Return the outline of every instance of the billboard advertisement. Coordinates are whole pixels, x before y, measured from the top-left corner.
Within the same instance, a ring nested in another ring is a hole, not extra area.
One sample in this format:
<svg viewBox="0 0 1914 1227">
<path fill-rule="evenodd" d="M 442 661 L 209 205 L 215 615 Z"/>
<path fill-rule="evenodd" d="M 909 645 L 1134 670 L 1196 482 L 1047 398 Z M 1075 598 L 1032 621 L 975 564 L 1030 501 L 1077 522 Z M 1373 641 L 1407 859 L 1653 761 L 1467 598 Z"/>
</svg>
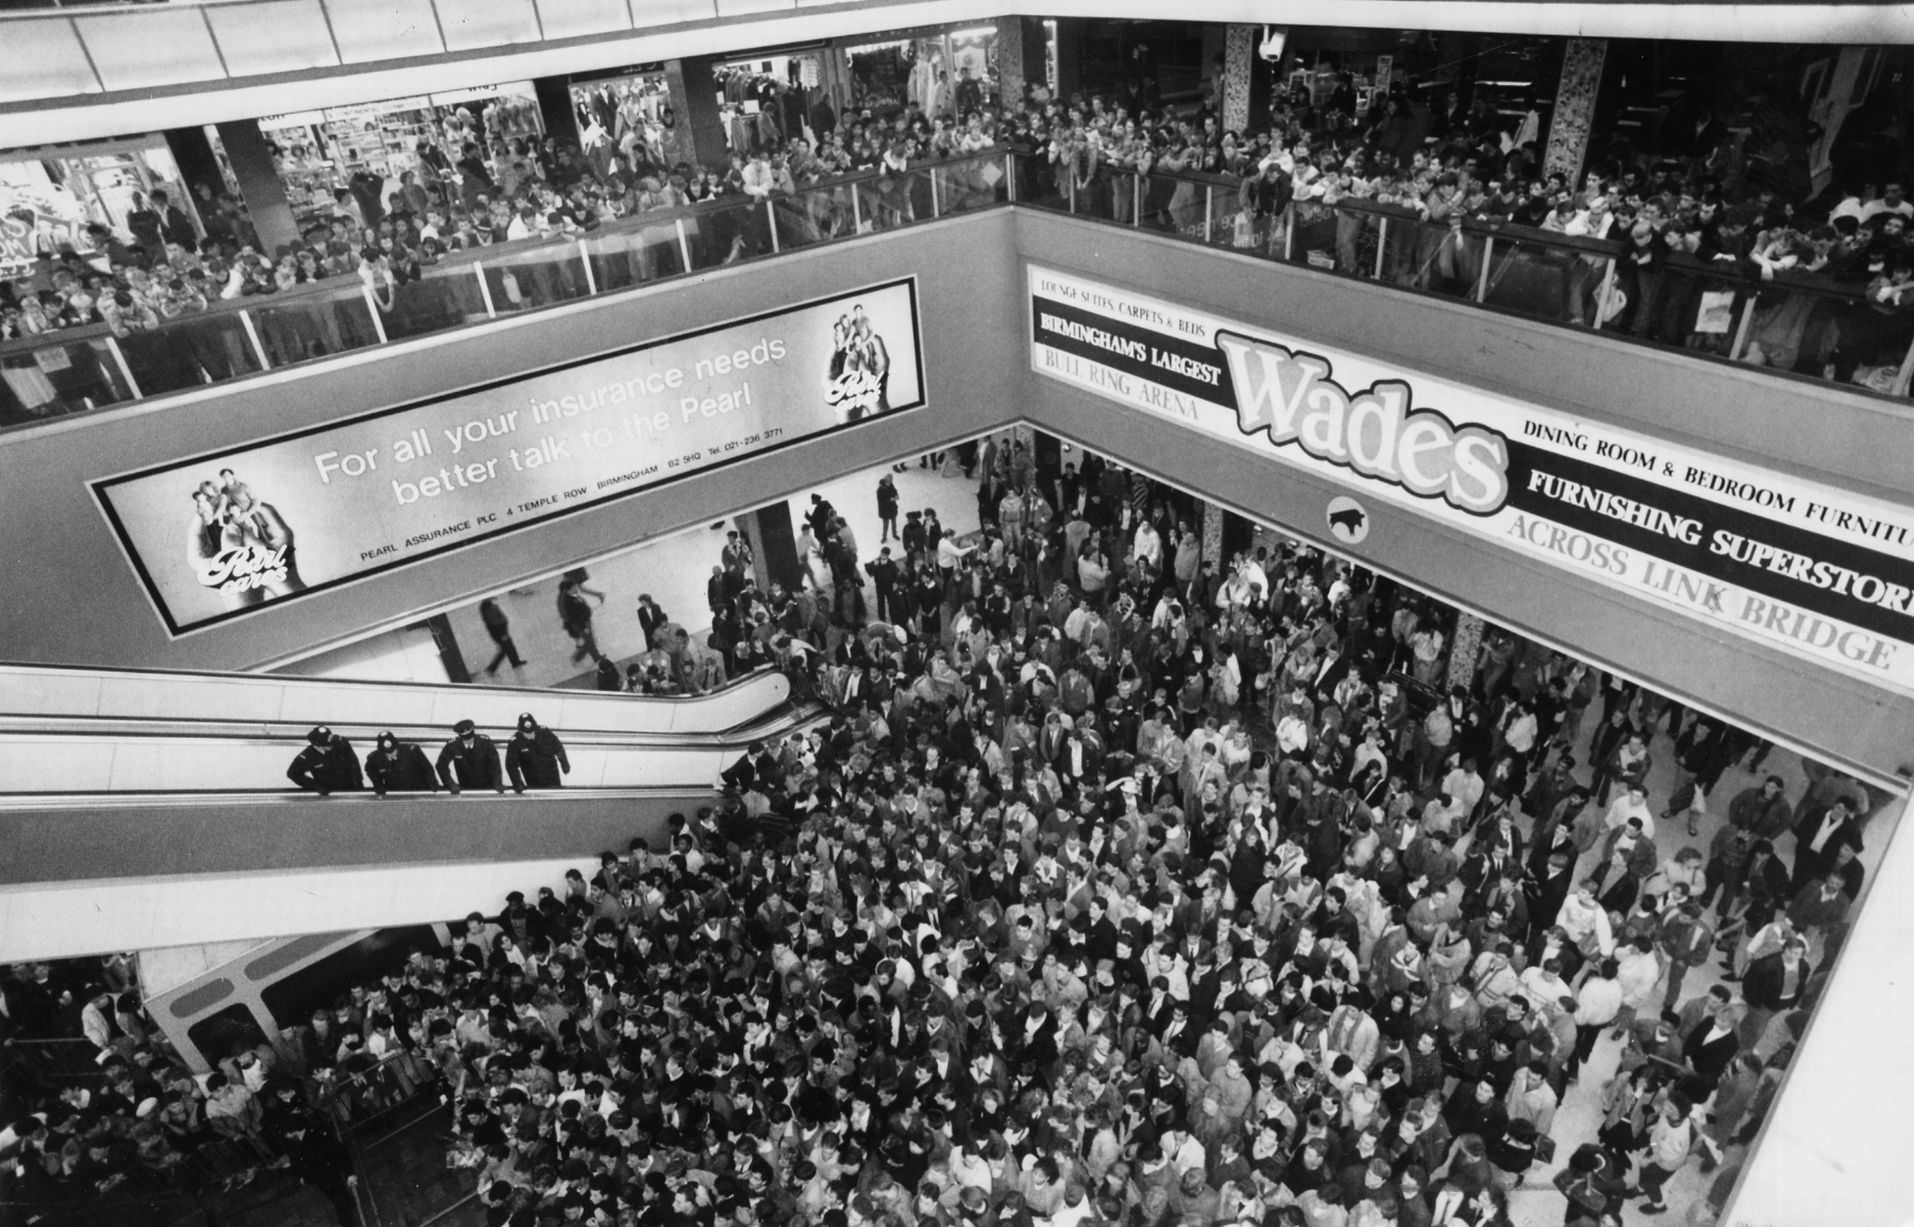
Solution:
<svg viewBox="0 0 1914 1227">
<path fill-rule="evenodd" d="M 176 636 L 644 491 L 657 485 L 925 403 L 915 281 L 906 278 L 441 396 L 92 482 L 92 492 L 170 633 Z"/>
<path fill-rule="evenodd" d="M 1364 494 L 1673 609 L 1718 629 L 1905 693 L 1914 693 L 1914 510 L 1630 430 L 1584 419 L 1348 352 L 1331 350 L 1279 328 L 1231 321 L 1070 274 L 1029 267 L 1032 370 L 1134 409 L 1163 416 L 1278 464 L 1306 469 Z"/>
</svg>

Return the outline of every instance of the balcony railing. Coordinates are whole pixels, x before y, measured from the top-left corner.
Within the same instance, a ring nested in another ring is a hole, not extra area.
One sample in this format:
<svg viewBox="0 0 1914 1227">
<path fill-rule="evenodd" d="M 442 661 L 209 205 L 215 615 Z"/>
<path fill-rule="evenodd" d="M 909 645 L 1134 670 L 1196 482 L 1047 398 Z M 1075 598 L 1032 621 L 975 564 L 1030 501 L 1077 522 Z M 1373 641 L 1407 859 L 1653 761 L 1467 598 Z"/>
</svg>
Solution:
<svg viewBox="0 0 1914 1227">
<path fill-rule="evenodd" d="M 495 244 L 452 252 L 405 284 L 374 286 L 352 274 L 329 278 L 286 291 L 223 300 L 144 330 L 117 329 L 99 323 L 0 343 L 0 427 L 17 427 L 189 391 L 411 338 L 458 329 L 738 263 L 1006 204 L 1013 180 L 1007 150 L 995 150 L 919 164 L 897 174 L 865 172 L 827 180 L 766 199 L 739 197 L 630 216 L 575 235 Z"/>
<path fill-rule="evenodd" d="M 1766 279 L 1746 261 L 1705 260 L 1673 253 L 1646 313 L 1630 300 L 1634 287 L 1626 271 L 1616 268 L 1623 241 L 1573 237 L 1525 226 L 1465 219 L 1431 223 L 1417 209 L 1350 197 L 1333 204 L 1299 199 L 1279 213 L 1260 216 L 1240 206 L 1238 181 L 1219 176 L 1102 169 L 1085 185 L 1038 154 L 1021 154 L 1018 202 L 1423 294 L 1473 303 L 1486 308 L 1718 360 L 1762 366 L 1775 372 L 1838 384 L 1847 390 L 1905 400 L 1914 371 L 1914 311 L 1871 303 L 1865 288 L 1813 274 L 1786 270 Z"/>
<path fill-rule="evenodd" d="M 1627 320 L 1627 279 L 1616 270 L 1620 242 L 1578 238 L 1512 224 L 1427 222 L 1413 209 L 1363 200 L 1297 201 L 1277 215 L 1257 216 L 1240 208 L 1237 184 L 1221 177 L 1108 171 L 1082 187 L 1038 155 L 995 149 L 962 158 L 922 163 L 894 176 L 864 171 L 765 199 L 735 198 L 632 216 L 577 235 L 498 244 L 450 253 L 413 281 L 376 292 L 355 276 L 335 277 L 287 291 L 238 298 L 134 332 L 93 325 L 0 343 L 0 431 L 191 391 L 350 352 L 451 330 L 795 250 L 1015 202 L 1534 319 L 1813 380 L 1884 399 L 1905 400 L 1914 374 L 1914 311 L 1883 311 L 1859 288 L 1811 274 L 1785 272 L 1763 279 L 1744 264 L 1671 256 L 1653 315 L 1635 331 L 1616 330 L 1603 321 Z"/>
</svg>

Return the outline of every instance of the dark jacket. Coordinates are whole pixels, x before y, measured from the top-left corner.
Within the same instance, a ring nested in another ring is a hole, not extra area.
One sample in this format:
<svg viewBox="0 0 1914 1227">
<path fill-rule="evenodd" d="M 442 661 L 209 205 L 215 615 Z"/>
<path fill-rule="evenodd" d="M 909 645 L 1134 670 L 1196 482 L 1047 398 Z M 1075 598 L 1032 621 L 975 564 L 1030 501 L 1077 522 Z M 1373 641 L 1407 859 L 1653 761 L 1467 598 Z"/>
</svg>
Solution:
<svg viewBox="0 0 1914 1227">
<path fill-rule="evenodd" d="M 1813 964 L 1804 958 L 1797 969 L 1797 978 L 1794 995 L 1783 997 L 1784 973 L 1781 954 L 1777 953 L 1753 961 L 1747 968 L 1743 986 L 1743 994 L 1749 1005 L 1763 1010 L 1776 1011 L 1794 1008 L 1800 1001 L 1813 971 Z"/>
<path fill-rule="evenodd" d="M 394 742 L 389 747 L 383 743 L 367 755 L 365 766 L 366 774 L 374 790 L 380 797 L 391 791 L 409 792 L 422 791 L 436 791 L 438 784 L 432 765 L 418 745 L 406 742 Z"/>
<path fill-rule="evenodd" d="M 557 788 L 563 785 L 561 775 L 570 771 L 569 760 L 562 742 L 551 729 L 539 727 L 528 733 L 522 730 L 516 733 L 508 745 L 505 761 L 505 767 L 513 788 L 521 792 L 526 788 Z"/>
<path fill-rule="evenodd" d="M 489 788 L 503 793 L 502 773 L 495 743 L 488 737 L 479 733 L 468 749 L 457 736 L 446 742 L 437 759 L 438 778 L 455 793 L 462 788 Z"/>
<path fill-rule="evenodd" d="M 363 789 L 365 784 L 359 761 L 348 740 L 335 734 L 325 746 L 309 745 L 297 755 L 287 770 L 287 777 L 299 788 L 324 795 L 336 791 L 350 791 Z"/>
</svg>

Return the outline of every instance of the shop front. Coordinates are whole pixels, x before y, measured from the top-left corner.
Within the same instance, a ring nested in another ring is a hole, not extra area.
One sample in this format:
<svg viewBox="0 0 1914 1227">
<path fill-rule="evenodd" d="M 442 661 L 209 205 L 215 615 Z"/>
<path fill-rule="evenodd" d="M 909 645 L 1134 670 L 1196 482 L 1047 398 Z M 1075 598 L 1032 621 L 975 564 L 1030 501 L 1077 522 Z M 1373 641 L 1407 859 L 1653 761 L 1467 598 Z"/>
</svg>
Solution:
<svg viewBox="0 0 1914 1227">
<path fill-rule="evenodd" d="M 579 146 L 601 178 L 609 172 L 613 155 L 617 155 L 634 175 L 678 162 L 678 113 L 672 99 L 667 71 L 663 62 L 623 67 L 571 80 L 568 92 Z"/>
<path fill-rule="evenodd" d="M 468 157 L 478 159 L 494 183 L 502 184 L 530 173 L 535 146 L 546 134 L 534 88 L 528 80 L 492 86 L 266 117 L 259 121 L 292 210 L 302 230 L 344 211 L 373 224 L 386 214 L 408 171 L 432 200 L 445 203 L 458 199 L 470 174 L 459 167 Z"/>
<path fill-rule="evenodd" d="M 742 154 L 773 148 L 796 139 L 816 140 L 833 128 L 844 91 L 837 56 L 828 43 L 741 53 L 716 61 L 711 72 L 727 150 Z"/>
<path fill-rule="evenodd" d="M 102 225 L 121 242 L 153 246 L 166 229 L 179 238 L 203 233 L 182 176 L 162 135 L 150 134 L 121 141 L 46 149 L 0 161 L 0 279 L 9 280 L 32 275 L 37 261 L 68 246 L 86 255 L 98 247 L 87 226 Z M 154 194 L 161 191 L 179 214 L 161 217 L 154 205 Z"/>
<path fill-rule="evenodd" d="M 996 103 L 1000 94 L 998 26 L 985 25 L 950 29 L 915 30 L 868 36 L 842 48 L 848 87 L 848 100 L 854 108 L 884 119 L 914 105 L 930 116 L 960 117 L 965 111 Z"/>
</svg>

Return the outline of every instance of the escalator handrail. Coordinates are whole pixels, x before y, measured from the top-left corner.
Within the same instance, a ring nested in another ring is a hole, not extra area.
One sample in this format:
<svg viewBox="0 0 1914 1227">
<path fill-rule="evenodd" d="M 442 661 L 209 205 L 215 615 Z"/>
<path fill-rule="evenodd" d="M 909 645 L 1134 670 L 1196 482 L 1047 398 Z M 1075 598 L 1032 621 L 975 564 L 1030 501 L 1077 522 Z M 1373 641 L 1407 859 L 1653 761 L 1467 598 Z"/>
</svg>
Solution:
<svg viewBox="0 0 1914 1227">
<path fill-rule="evenodd" d="M 382 799 L 369 789 L 333 793 L 324 797 L 288 787 L 276 789 L 216 789 L 128 792 L 96 792 L 80 791 L 0 794 L 0 812 L 77 809 L 99 810 L 165 807 L 312 803 L 325 805 L 383 803 L 391 800 L 465 802 L 591 801 L 622 797 L 655 799 L 679 797 L 706 803 L 723 795 L 718 786 L 636 784 L 628 786 L 537 788 L 518 795 L 508 786 L 502 795 L 487 789 L 467 789 L 456 795 L 443 790 L 394 792 Z"/>
<path fill-rule="evenodd" d="M 119 669 L 33 663 L 0 663 L 0 687 L 10 678 L 44 676 L 94 681 L 105 687 L 120 679 L 143 679 L 167 685 L 203 688 L 196 698 L 204 701 L 203 687 L 233 687 L 252 692 L 268 687 L 290 697 L 305 692 L 311 697 L 356 689 L 412 700 L 549 712 L 559 705 L 573 712 L 645 714 L 647 719 L 615 721 L 603 726 L 589 726 L 574 717 L 541 720 L 554 728 L 602 727 L 605 731 L 638 731 L 633 725 L 679 726 L 701 707 L 735 703 L 750 696 L 740 693 L 754 687 L 768 692 L 763 707 L 731 727 L 740 727 L 762 718 L 765 712 L 788 700 L 792 690 L 789 679 L 776 669 L 763 668 L 729 679 L 720 686 L 697 695 L 660 697 L 583 690 L 301 677 L 289 675 L 149 668 Z M 11 715 L 102 715 L 75 702 L 46 702 L 37 710 L 20 710 L 16 699 Z M 329 717 L 331 712 L 316 712 L 298 718 Z M 17 685 L 7 688 L 12 695 L 23 689 Z"/>
<path fill-rule="evenodd" d="M 0 811 L 32 810 L 46 803 L 98 806 L 107 801 L 117 806 L 130 805 L 141 797 L 194 801 L 218 798 L 229 800 L 349 800 L 357 797 L 380 800 L 371 790 L 337 792 L 323 798 L 276 780 L 271 786 L 258 788 L 113 790 L 109 789 L 14 790 L 0 791 Z M 744 728 L 712 735 L 669 748 L 692 750 L 705 749 L 722 758 L 741 753 L 753 742 L 806 730 L 826 719 L 828 714 L 816 704 L 785 704 L 772 715 Z M 661 789 L 709 795 L 717 788 L 716 771 L 710 785 L 644 785 L 534 789 L 525 794 L 546 797 L 559 794 L 599 796 Z M 399 795 L 419 799 L 451 793 L 441 790 L 437 792 L 407 792 Z M 573 743 L 572 749 L 603 749 L 604 744 L 587 741 Z M 633 754 L 668 747 L 632 747 Z M 466 790 L 475 796 L 486 795 L 485 790 Z M 505 796 L 519 796 L 508 785 Z"/>
<path fill-rule="evenodd" d="M 515 686 L 474 681 L 465 683 L 318 677 L 273 672 L 133 666 L 104 668 L 97 666 L 45 662 L 0 660 L 0 677 L 12 672 L 51 672 L 110 677 L 126 675 L 169 677 L 184 679 L 325 686 L 339 685 L 383 689 L 456 692 L 462 694 L 506 693 L 510 694 L 549 693 L 646 703 L 677 704 L 704 700 L 771 672 L 761 669 L 731 677 L 715 688 L 695 695 L 663 696 L 540 687 Z"/>
<path fill-rule="evenodd" d="M 303 746 L 312 726 L 306 722 L 235 720 L 208 717 L 106 716 L 67 715 L 55 717 L 0 711 L 0 737 L 55 738 L 174 739 L 192 741 L 246 741 Z M 802 715 L 806 709 L 787 703 L 767 711 L 750 723 L 709 731 L 664 731 L 545 726 L 562 737 L 568 748 L 696 748 L 720 739 L 727 744 L 755 740 L 759 730 L 775 730 L 792 711 Z M 369 748 L 378 734 L 389 730 L 401 740 L 427 746 L 442 743 L 448 730 L 441 726 L 352 720 L 330 721 L 326 727 L 356 744 L 362 742 Z M 501 727 L 495 740 L 503 751 L 513 730 Z"/>
</svg>

